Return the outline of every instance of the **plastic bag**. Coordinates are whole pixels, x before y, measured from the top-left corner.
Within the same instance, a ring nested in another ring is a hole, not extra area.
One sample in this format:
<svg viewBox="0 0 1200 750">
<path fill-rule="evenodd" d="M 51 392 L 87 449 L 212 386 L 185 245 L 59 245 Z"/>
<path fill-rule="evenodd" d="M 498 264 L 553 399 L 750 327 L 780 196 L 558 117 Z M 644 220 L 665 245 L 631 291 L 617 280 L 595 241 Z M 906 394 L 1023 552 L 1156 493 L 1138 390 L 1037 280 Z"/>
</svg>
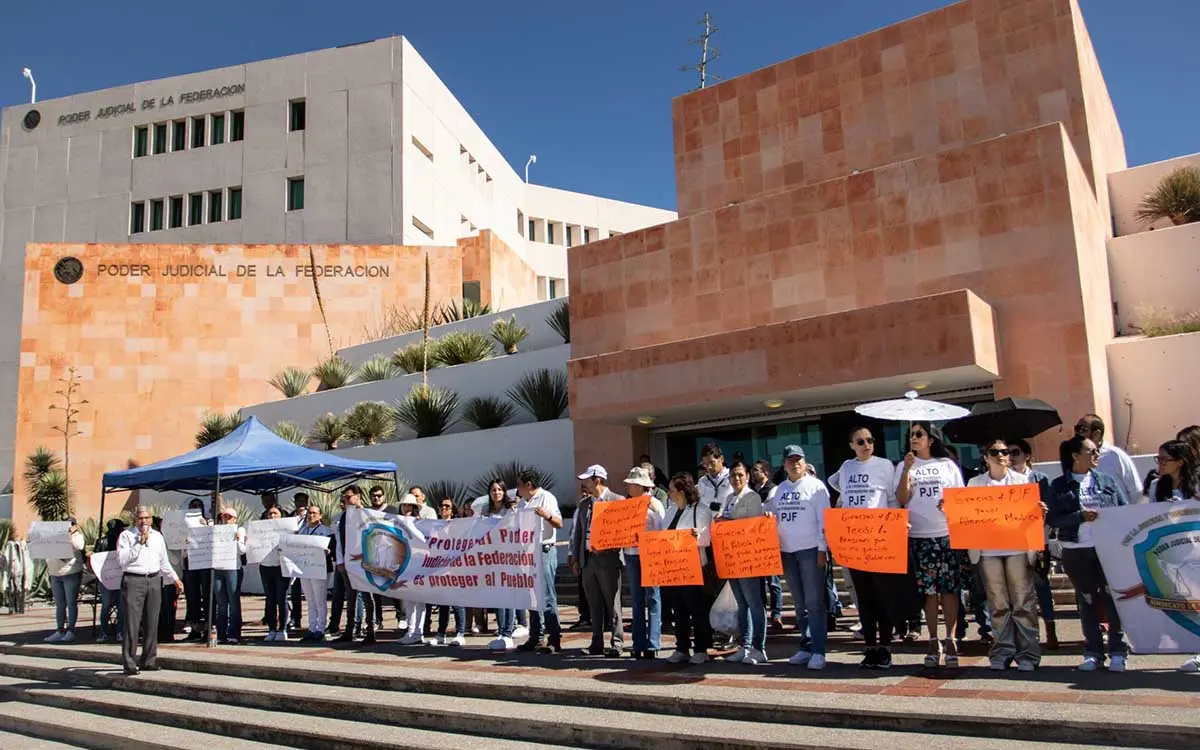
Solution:
<svg viewBox="0 0 1200 750">
<path fill-rule="evenodd" d="M 729 583 L 725 582 L 710 611 L 710 623 L 714 632 L 724 633 L 731 636 L 737 635 L 740 631 L 738 620 L 738 605 Z"/>
</svg>

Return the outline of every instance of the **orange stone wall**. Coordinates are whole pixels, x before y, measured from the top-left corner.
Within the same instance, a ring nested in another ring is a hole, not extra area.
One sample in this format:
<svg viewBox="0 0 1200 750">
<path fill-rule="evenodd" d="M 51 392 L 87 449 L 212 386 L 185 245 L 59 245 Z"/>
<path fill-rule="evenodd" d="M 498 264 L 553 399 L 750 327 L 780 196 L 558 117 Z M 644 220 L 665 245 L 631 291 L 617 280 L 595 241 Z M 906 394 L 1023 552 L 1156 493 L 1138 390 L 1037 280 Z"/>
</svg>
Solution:
<svg viewBox="0 0 1200 750">
<path fill-rule="evenodd" d="M 481 281 L 481 303 L 491 305 L 493 310 L 508 309 L 538 302 L 537 279 L 536 274 L 532 268 L 490 230 L 482 230 L 478 235 L 460 240 L 458 244 L 462 251 L 464 282 Z"/>
</svg>

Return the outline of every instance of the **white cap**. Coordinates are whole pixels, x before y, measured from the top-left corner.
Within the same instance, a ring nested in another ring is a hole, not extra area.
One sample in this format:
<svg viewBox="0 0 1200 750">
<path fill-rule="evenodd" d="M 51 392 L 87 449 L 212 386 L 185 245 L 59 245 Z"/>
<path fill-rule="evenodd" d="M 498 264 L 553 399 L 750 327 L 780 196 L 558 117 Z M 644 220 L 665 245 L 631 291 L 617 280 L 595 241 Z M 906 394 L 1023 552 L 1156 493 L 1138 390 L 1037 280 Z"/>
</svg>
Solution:
<svg viewBox="0 0 1200 750">
<path fill-rule="evenodd" d="M 600 465 L 590 465 L 583 474 L 578 475 L 578 479 L 583 480 L 589 479 L 595 477 L 607 481 L 608 477 L 606 469 Z"/>
</svg>

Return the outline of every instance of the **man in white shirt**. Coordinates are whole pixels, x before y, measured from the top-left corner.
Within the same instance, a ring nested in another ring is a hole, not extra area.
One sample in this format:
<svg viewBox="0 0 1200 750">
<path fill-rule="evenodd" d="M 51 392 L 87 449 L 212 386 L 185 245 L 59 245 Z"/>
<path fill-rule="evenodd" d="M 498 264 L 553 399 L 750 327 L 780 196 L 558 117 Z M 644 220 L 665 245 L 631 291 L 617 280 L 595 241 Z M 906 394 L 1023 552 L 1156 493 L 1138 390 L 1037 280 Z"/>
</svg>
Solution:
<svg viewBox="0 0 1200 750">
<path fill-rule="evenodd" d="M 561 514 L 556 497 L 541 486 L 541 478 L 537 470 L 524 470 L 519 476 L 516 490 L 520 499 L 519 510 L 530 510 L 541 519 L 541 560 L 545 598 L 543 611 L 529 611 L 530 630 L 528 641 L 520 647 L 518 651 L 535 651 L 539 653 L 561 652 L 561 625 L 558 611 L 555 581 L 558 567 L 557 532 L 563 525 Z"/>
<path fill-rule="evenodd" d="M 160 669 L 157 663 L 158 623 L 160 614 L 163 579 L 169 584 L 174 584 L 178 593 L 182 591 L 182 583 L 170 564 L 164 538 L 159 532 L 152 529 L 152 512 L 148 507 L 140 506 L 135 509 L 135 524 L 120 535 L 117 546 L 117 559 L 123 571 L 121 593 L 125 614 L 123 638 L 123 657 L 124 675 L 129 676 L 139 674 L 142 669 L 153 671 Z M 141 661 L 136 659 L 139 626 L 144 636 Z"/>
<path fill-rule="evenodd" d="M 701 462 L 705 472 L 700 478 L 697 484 L 701 504 L 708 508 L 715 514 L 719 513 L 723 510 L 725 502 L 731 493 L 728 468 L 726 468 L 722 450 L 717 443 L 708 443 L 702 448 L 701 457 Z"/>
<path fill-rule="evenodd" d="M 1075 434 L 1091 440 L 1100 447 L 1099 464 L 1097 470 L 1114 478 L 1125 495 L 1126 501 L 1131 504 L 1140 503 L 1142 495 L 1142 483 L 1138 476 L 1136 467 L 1127 452 L 1111 443 L 1104 441 L 1106 426 L 1102 419 L 1094 414 L 1085 414 L 1075 424 Z"/>
</svg>

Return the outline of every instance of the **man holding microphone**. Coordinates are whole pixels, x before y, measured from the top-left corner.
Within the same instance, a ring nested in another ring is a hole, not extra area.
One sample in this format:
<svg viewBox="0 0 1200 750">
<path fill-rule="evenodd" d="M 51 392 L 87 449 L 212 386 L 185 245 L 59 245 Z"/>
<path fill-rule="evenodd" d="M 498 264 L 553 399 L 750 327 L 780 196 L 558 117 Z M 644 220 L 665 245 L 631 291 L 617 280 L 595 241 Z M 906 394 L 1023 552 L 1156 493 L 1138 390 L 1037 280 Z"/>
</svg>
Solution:
<svg viewBox="0 0 1200 750">
<path fill-rule="evenodd" d="M 170 564 L 164 539 L 160 533 L 151 528 L 152 514 L 148 507 L 140 506 L 135 509 L 135 525 L 123 532 L 118 539 L 117 552 L 118 562 L 122 569 L 121 596 L 125 611 L 123 650 L 124 675 L 129 676 L 139 674 L 141 669 L 152 671 L 160 669 L 156 661 L 158 640 L 157 629 L 160 612 L 163 578 L 176 586 L 178 592 L 184 587 Z M 140 664 L 136 657 L 139 626 L 144 639 Z"/>
</svg>

